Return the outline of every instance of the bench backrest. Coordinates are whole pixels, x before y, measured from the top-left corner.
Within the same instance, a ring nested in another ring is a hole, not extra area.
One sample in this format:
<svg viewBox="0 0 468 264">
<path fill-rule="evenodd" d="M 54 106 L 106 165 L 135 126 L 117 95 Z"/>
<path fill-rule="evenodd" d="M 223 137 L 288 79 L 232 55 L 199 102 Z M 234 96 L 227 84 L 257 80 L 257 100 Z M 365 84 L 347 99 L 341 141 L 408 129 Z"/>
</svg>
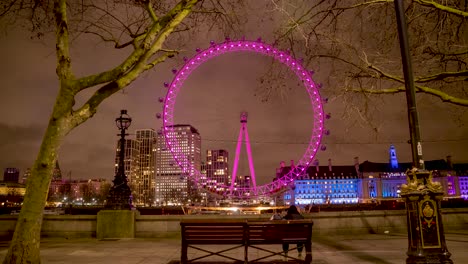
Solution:
<svg viewBox="0 0 468 264">
<path fill-rule="evenodd" d="M 286 220 L 264 221 L 228 220 L 214 219 L 200 219 L 196 220 L 182 220 L 180 224 L 181 226 L 182 239 L 183 243 L 194 244 L 241 244 L 245 243 L 252 244 L 261 244 L 298 243 L 311 242 L 313 221 L 309 219 L 307 220 Z"/>
<path fill-rule="evenodd" d="M 247 224 L 249 241 L 250 244 L 267 243 L 304 243 L 311 240 L 312 234 L 313 220 L 278 220 L 276 221 L 254 222 L 248 222 Z"/>
<path fill-rule="evenodd" d="M 246 220 L 238 221 L 205 220 L 184 220 L 179 224 L 181 225 L 182 241 L 191 244 L 243 244 L 246 240 Z"/>
</svg>

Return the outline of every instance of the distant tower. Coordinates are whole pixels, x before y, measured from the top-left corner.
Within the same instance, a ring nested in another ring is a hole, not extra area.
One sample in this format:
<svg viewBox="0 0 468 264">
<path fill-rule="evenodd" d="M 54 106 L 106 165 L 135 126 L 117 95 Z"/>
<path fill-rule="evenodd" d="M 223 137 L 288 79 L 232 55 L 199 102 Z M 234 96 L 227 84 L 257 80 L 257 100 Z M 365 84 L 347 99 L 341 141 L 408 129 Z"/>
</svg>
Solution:
<svg viewBox="0 0 468 264">
<path fill-rule="evenodd" d="M 391 144 L 389 151 L 389 157 L 390 167 L 393 169 L 397 169 L 398 167 L 398 162 L 395 147 L 392 145 Z"/>
<path fill-rule="evenodd" d="M 52 181 L 61 181 L 62 179 L 62 175 L 61 170 L 59 166 L 58 160 L 56 160 L 55 167 L 53 171 L 52 177 Z"/>
<path fill-rule="evenodd" d="M 252 182 L 253 188 L 256 193 L 256 181 L 253 162 L 250 144 L 247 127 L 247 123 L 248 113 L 246 112 L 241 112 L 240 119 L 241 126 L 237 143 L 234 163 L 231 182 L 230 191 L 232 193 L 234 186 L 236 182 L 237 172 L 238 166 L 241 147 L 242 142 L 245 142 L 248 159 L 249 163 L 250 175 Z M 244 141 L 242 136 L 242 135 L 244 135 Z"/>
</svg>

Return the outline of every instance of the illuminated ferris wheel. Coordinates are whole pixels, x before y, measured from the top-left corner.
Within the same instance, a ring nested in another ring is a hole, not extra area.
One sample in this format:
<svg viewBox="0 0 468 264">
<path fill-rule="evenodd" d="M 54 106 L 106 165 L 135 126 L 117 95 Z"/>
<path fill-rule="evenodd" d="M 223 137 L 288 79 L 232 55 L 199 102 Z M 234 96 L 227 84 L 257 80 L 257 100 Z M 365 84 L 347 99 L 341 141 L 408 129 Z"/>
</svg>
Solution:
<svg viewBox="0 0 468 264">
<path fill-rule="evenodd" d="M 182 89 L 185 81 L 196 68 L 211 59 L 227 53 L 240 52 L 249 52 L 271 57 L 282 64 L 288 67 L 298 78 L 309 95 L 310 105 L 312 112 L 312 119 L 313 125 L 309 142 L 302 157 L 298 162 L 296 166 L 283 176 L 275 181 L 259 186 L 254 183 L 253 186 L 236 188 L 233 184 L 235 180 L 237 168 L 237 163 L 235 162 L 230 186 L 222 186 L 224 191 L 221 195 L 240 198 L 248 198 L 254 196 L 266 196 L 279 191 L 290 185 L 296 177 L 303 174 L 316 155 L 317 151 L 324 148 L 321 144 L 322 135 L 328 132 L 323 129 L 324 117 L 322 101 L 319 91 L 320 86 L 313 81 L 312 76 L 313 72 L 306 69 L 299 60 L 292 57 L 288 52 L 282 51 L 269 44 L 263 43 L 260 39 L 256 41 L 240 40 L 234 41 L 226 38 L 226 41 L 221 43 L 210 42 L 210 47 L 204 50 L 196 49 L 197 54 L 190 59 L 184 59 L 184 64 L 179 70 L 173 69 L 175 75 L 172 81 L 163 85 L 168 89 L 164 99 L 159 100 L 164 103 L 162 116 L 163 120 L 163 131 L 167 147 L 171 152 L 173 157 L 184 173 L 189 176 L 198 186 L 204 186 L 204 181 L 206 178 L 201 173 L 198 168 L 194 168 L 188 156 L 183 152 L 177 139 L 174 135 L 174 112 L 177 96 Z M 242 126 L 235 154 L 238 160 L 239 143 L 242 133 L 242 127 L 246 128 L 247 117 L 245 112 L 245 122 Z M 250 172 L 254 172 L 253 167 L 251 152 L 248 151 Z M 244 136 L 248 143 L 248 137 L 247 130 L 245 129 Z M 255 176 L 253 175 L 253 180 L 255 182 Z"/>
</svg>

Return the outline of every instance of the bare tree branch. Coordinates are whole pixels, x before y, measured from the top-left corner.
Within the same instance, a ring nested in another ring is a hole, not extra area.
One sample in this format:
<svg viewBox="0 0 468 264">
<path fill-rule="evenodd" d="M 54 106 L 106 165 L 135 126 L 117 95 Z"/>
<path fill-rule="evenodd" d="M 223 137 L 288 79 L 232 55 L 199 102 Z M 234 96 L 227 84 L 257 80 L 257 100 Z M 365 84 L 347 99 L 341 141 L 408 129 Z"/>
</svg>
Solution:
<svg viewBox="0 0 468 264">
<path fill-rule="evenodd" d="M 463 11 L 456 8 L 454 8 L 441 4 L 438 3 L 433 0 L 430 1 L 426 0 L 412 0 L 423 6 L 434 8 L 451 14 L 465 18 L 467 18 L 468 16 L 468 12 Z"/>
<path fill-rule="evenodd" d="M 83 106 L 76 110 L 76 114 L 73 122 L 76 127 L 95 114 L 100 103 L 111 95 L 125 87 L 139 76 L 143 72 L 148 70 L 158 63 L 163 62 L 172 52 L 167 53 L 159 59 L 148 62 L 151 57 L 162 48 L 162 45 L 166 39 L 190 12 L 192 8 L 199 0 L 192 0 L 190 1 L 182 1 L 175 6 L 168 14 L 159 20 L 159 23 L 153 25 L 140 45 L 122 64 L 110 71 L 88 77 L 81 78 L 79 83 L 83 85 L 81 89 L 86 89 L 92 83 L 95 85 L 106 82 L 106 80 L 115 80 L 103 86 L 94 93 Z"/>
</svg>

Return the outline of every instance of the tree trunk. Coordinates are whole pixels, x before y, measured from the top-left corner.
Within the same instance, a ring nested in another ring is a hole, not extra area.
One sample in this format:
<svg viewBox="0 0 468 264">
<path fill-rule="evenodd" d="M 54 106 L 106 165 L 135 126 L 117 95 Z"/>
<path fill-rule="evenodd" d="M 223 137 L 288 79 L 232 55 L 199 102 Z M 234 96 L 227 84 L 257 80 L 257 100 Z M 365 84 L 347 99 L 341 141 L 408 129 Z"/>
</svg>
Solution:
<svg viewBox="0 0 468 264">
<path fill-rule="evenodd" d="M 5 264 L 36 263 L 40 263 L 40 237 L 43 213 L 56 160 L 59 147 L 64 136 L 69 132 L 70 128 L 67 124 L 69 123 L 66 117 L 55 118 L 60 115 L 55 113 L 60 112 L 65 113 L 56 109 L 63 107 L 63 101 L 57 104 L 58 100 L 57 101 L 46 131 L 36 160 L 31 171 L 31 175 L 27 180 L 26 191 L 21 211 L 18 217 L 14 234 L 7 254 L 3 262 Z"/>
</svg>

